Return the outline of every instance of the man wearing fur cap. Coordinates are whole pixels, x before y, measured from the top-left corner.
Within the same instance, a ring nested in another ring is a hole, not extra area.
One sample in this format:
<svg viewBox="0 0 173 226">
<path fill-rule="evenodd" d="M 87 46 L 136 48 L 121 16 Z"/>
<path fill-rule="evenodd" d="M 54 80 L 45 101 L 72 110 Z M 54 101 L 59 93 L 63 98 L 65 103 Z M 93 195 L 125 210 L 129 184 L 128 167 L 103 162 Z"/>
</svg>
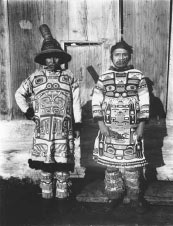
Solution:
<svg viewBox="0 0 173 226">
<path fill-rule="evenodd" d="M 133 52 L 132 47 L 122 40 L 111 47 L 111 59 L 113 64 L 110 69 L 101 75 L 94 89 L 92 101 L 92 111 L 94 120 L 98 122 L 99 128 L 98 136 L 96 137 L 93 155 L 94 159 L 100 164 L 106 166 L 105 179 L 105 191 L 111 199 L 119 199 L 124 197 L 124 203 L 130 203 L 134 206 L 136 206 L 136 210 L 143 212 L 144 208 L 140 197 L 141 193 L 140 188 L 140 182 L 141 172 L 143 168 L 147 163 L 144 155 L 143 134 L 145 121 L 149 119 L 149 93 L 144 76 L 141 71 L 134 69 L 133 65 L 128 65 Z"/>
<path fill-rule="evenodd" d="M 40 26 L 40 31 L 44 39 L 40 53 L 37 54 L 34 61 L 42 66 L 40 70 L 37 70 L 26 78 L 22 83 L 16 92 L 15 97 L 18 105 L 22 112 L 24 112 L 27 118 L 33 120 L 36 124 L 33 142 L 33 147 L 31 151 L 31 157 L 29 160 L 30 167 L 37 169 L 41 169 L 41 181 L 40 186 L 42 190 L 42 198 L 49 199 L 56 197 L 62 200 L 63 199 L 68 197 L 70 193 L 70 187 L 71 183 L 69 179 L 69 172 L 74 170 L 74 135 L 78 137 L 81 120 L 81 110 L 79 88 L 79 83 L 75 80 L 71 71 L 61 68 L 61 65 L 70 61 L 71 60 L 71 56 L 63 50 L 58 42 L 52 36 L 48 26 L 44 24 Z M 32 105 L 30 105 L 26 99 L 31 98 Z"/>
</svg>

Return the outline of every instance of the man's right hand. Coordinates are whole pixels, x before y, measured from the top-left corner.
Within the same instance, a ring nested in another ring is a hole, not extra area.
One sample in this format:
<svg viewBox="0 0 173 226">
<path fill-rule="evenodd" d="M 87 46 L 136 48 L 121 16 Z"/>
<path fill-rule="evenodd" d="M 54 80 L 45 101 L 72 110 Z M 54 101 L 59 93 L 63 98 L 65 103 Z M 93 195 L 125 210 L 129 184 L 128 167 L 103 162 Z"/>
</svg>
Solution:
<svg viewBox="0 0 173 226">
<path fill-rule="evenodd" d="M 25 114 L 26 118 L 30 120 L 33 120 L 34 118 L 35 112 L 34 114 L 34 109 L 32 108 L 28 108 Z"/>
<path fill-rule="evenodd" d="M 101 132 L 101 134 L 105 136 L 109 136 L 109 129 L 108 128 L 103 121 L 98 121 L 99 128 Z"/>
</svg>

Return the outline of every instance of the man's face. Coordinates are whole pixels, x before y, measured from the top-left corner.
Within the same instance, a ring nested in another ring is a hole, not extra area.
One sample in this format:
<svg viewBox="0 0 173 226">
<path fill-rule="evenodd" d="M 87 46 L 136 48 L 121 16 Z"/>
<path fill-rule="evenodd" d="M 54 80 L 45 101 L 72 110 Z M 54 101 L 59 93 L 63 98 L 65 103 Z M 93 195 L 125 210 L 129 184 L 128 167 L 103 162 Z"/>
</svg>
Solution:
<svg viewBox="0 0 173 226">
<path fill-rule="evenodd" d="M 46 58 L 45 61 L 46 65 L 50 71 L 55 71 L 59 68 L 60 64 L 60 59 L 54 56 L 50 56 Z"/>
<path fill-rule="evenodd" d="M 115 67 L 120 68 L 126 67 L 130 59 L 130 57 L 128 51 L 122 48 L 117 48 L 119 49 L 115 49 L 113 52 L 112 57 L 112 61 Z"/>
</svg>

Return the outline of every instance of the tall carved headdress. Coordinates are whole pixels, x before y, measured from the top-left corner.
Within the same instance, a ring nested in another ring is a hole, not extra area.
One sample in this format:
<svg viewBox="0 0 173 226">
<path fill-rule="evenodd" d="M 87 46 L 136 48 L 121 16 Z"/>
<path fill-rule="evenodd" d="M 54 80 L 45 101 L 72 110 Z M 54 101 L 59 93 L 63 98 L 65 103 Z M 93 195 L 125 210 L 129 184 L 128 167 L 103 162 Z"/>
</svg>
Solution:
<svg viewBox="0 0 173 226">
<path fill-rule="evenodd" d="M 39 29 L 44 39 L 42 44 L 41 51 L 41 52 L 37 54 L 34 60 L 37 64 L 38 63 L 42 65 L 45 65 L 45 58 L 52 56 L 55 56 L 59 58 L 62 65 L 63 64 L 69 62 L 71 59 L 71 55 L 70 55 L 64 51 L 61 47 L 59 42 L 55 39 L 53 38 L 50 30 L 48 26 L 49 25 L 43 24 L 41 25 L 40 25 Z"/>
</svg>

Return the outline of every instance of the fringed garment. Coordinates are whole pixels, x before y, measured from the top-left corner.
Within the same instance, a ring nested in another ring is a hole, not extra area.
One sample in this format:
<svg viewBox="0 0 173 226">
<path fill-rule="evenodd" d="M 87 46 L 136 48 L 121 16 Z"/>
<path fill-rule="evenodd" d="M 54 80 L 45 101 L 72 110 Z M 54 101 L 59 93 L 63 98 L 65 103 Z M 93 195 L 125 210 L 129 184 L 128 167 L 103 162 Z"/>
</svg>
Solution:
<svg viewBox="0 0 173 226">
<path fill-rule="evenodd" d="M 108 167 L 121 168 L 121 167 L 132 168 L 143 166 L 147 164 L 144 154 L 144 150 L 143 139 L 138 143 L 136 134 L 137 124 L 141 121 L 149 119 L 149 94 L 145 79 L 143 75 L 139 70 L 133 69 L 128 70 L 123 71 L 109 70 L 100 76 L 93 93 L 92 104 L 93 118 L 96 120 L 103 120 L 108 128 L 109 126 L 110 136 L 103 136 L 99 131 L 95 141 L 93 156 L 97 162 Z"/>
<path fill-rule="evenodd" d="M 75 81 L 72 73 L 68 70 L 57 70 L 56 72 L 52 72 L 44 68 L 36 71 L 23 81 L 21 85 L 16 92 L 15 96 L 17 104 L 24 113 L 26 112 L 30 104 L 27 102 L 27 98 L 30 97 L 35 113 L 35 133 L 33 141 L 33 147 L 31 151 L 31 160 L 36 161 L 39 166 L 39 162 L 46 163 L 58 163 L 62 165 L 58 168 L 57 166 L 58 171 L 62 171 L 66 169 L 65 165 L 73 159 L 74 144 L 73 129 L 73 115 L 75 123 L 81 123 L 81 109 L 79 89 L 79 84 Z M 34 168 L 39 168 L 36 163 Z M 43 164 L 40 164 L 40 168 L 42 168 Z M 43 170 L 50 171 L 45 169 Z"/>
<path fill-rule="evenodd" d="M 67 198 L 70 194 L 70 189 L 71 183 L 69 179 L 69 171 L 73 171 L 74 167 L 74 148 L 73 125 L 73 120 L 76 124 L 81 122 L 81 109 L 79 87 L 78 83 L 74 79 L 73 74 L 68 70 L 59 70 L 53 73 L 45 68 L 44 69 L 36 71 L 23 81 L 21 85 L 16 92 L 15 97 L 17 103 L 21 110 L 25 113 L 30 105 L 27 99 L 30 99 L 35 113 L 34 117 L 35 125 L 35 132 L 33 140 L 33 147 L 31 151 L 31 157 L 29 161 L 30 168 L 41 169 L 40 186 L 42 190 L 42 197 L 48 199 L 55 197 L 62 199 L 63 198 Z"/>
</svg>

